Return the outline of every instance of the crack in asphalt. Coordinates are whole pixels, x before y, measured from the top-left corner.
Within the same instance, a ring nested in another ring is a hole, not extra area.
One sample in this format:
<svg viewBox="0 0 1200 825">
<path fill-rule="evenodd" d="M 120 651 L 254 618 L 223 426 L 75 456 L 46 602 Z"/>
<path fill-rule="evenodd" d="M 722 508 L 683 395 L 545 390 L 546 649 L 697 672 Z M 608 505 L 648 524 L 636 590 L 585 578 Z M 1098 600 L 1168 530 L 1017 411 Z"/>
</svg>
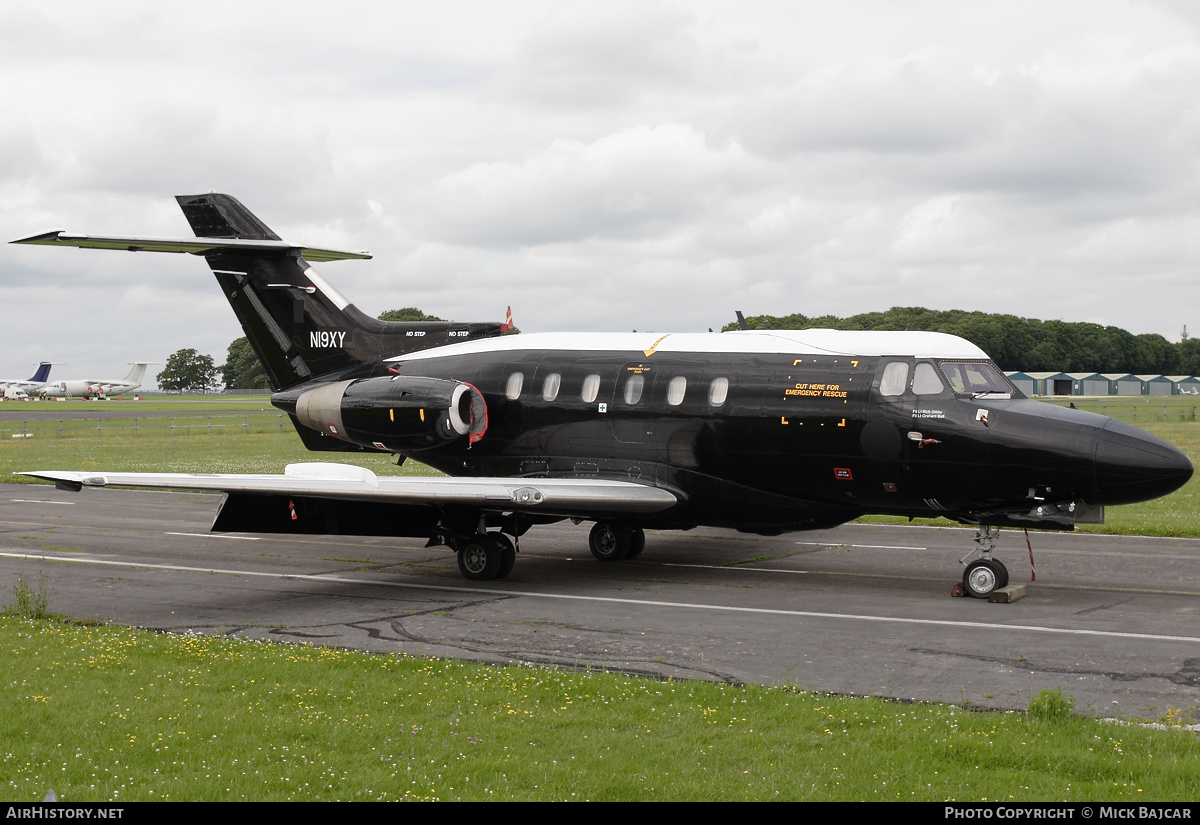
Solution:
<svg viewBox="0 0 1200 825">
<path fill-rule="evenodd" d="M 1085 615 L 1097 611 L 1110 609 L 1112 608 L 1131 601 L 1136 597 L 1131 596 L 1127 598 L 1107 604 L 1098 605 L 1078 611 L 1073 615 Z"/>
<path fill-rule="evenodd" d="M 909 648 L 911 652 L 954 657 L 1009 666 L 1014 668 L 1046 673 L 1101 676 L 1120 682 L 1134 682 L 1149 678 L 1163 679 L 1175 684 L 1191 687 L 1200 687 L 1200 658 L 1186 659 L 1182 667 L 1174 673 L 1144 673 L 1136 674 L 1112 671 L 1039 664 L 1029 660 L 1008 659 L 981 655 L 922 648 Z"/>
</svg>

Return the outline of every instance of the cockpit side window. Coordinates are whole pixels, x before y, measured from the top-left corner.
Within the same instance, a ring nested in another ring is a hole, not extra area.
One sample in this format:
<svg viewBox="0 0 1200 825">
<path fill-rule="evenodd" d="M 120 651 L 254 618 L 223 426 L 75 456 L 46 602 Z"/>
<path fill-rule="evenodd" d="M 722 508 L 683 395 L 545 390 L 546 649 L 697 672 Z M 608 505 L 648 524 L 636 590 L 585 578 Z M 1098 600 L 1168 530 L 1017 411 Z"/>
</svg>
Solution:
<svg viewBox="0 0 1200 825">
<path fill-rule="evenodd" d="M 906 389 L 909 371 L 909 366 L 907 362 L 895 361 L 885 365 L 880 383 L 880 394 L 885 397 L 892 397 L 902 395 Z"/>
<path fill-rule="evenodd" d="M 919 396 L 941 394 L 945 387 L 935 367 L 930 362 L 919 362 L 915 368 L 913 382 L 913 393 Z"/>
<path fill-rule="evenodd" d="M 992 364 L 985 362 L 951 362 L 943 361 L 939 365 L 943 374 L 954 391 L 959 394 L 973 395 L 988 394 L 1011 394 L 1013 389 L 1004 376 Z"/>
</svg>

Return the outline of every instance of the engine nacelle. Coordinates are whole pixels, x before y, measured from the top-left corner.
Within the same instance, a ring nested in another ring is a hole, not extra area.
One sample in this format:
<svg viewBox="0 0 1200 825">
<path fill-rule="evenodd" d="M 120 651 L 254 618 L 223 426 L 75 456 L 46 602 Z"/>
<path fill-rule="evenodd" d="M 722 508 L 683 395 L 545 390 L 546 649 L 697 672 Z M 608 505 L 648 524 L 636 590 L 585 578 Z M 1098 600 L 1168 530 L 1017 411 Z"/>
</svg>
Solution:
<svg viewBox="0 0 1200 825">
<path fill-rule="evenodd" d="M 465 437 L 472 443 L 483 437 L 487 427 L 486 403 L 476 387 L 463 382 L 417 376 L 393 376 L 335 382 L 305 390 L 277 393 L 272 399 L 272 404 L 294 414 L 300 424 L 346 442 L 392 452 L 412 452 L 433 448 Z"/>
</svg>

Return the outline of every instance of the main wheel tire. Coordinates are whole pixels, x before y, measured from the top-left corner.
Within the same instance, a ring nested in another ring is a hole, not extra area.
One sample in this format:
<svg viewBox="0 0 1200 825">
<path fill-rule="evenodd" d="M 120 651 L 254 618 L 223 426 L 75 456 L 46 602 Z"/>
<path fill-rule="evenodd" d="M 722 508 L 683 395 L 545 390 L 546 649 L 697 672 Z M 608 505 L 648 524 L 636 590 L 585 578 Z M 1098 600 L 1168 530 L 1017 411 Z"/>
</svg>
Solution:
<svg viewBox="0 0 1200 825">
<path fill-rule="evenodd" d="M 497 577 L 502 566 L 502 552 L 499 545 L 487 535 L 478 535 L 465 543 L 457 553 L 458 563 L 460 571 L 465 578 L 475 581 L 489 581 Z"/>
<path fill-rule="evenodd" d="M 641 528 L 631 528 L 629 532 L 629 547 L 624 557 L 625 560 L 632 560 L 637 558 L 643 552 L 645 545 L 645 531 Z"/>
<path fill-rule="evenodd" d="M 501 566 L 496 578 L 501 579 L 505 578 L 511 573 L 515 566 L 516 558 L 516 550 L 514 544 L 505 534 L 498 532 L 493 532 L 488 535 L 497 544 L 500 549 L 501 557 Z"/>
<path fill-rule="evenodd" d="M 592 528 L 589 538 L 589 548 L 596 559 L 605 562 L 617 561 L 626 557 L 630 546 L 629 529 L 607 522 L 599 522 Z"/>
<path fill-rule="evenodd" d="M 993 561 L 981 559 L 969 564 L 964 572 L 963 579 L 963 586 L 967 593 L 976 598 L 987 599 L 996 589 L 1005 585 L 1000 584 L 1000 574 Z M 1004 568 L 1004 578 L 1007 579 L 1007 570 Z"/>
</svg>

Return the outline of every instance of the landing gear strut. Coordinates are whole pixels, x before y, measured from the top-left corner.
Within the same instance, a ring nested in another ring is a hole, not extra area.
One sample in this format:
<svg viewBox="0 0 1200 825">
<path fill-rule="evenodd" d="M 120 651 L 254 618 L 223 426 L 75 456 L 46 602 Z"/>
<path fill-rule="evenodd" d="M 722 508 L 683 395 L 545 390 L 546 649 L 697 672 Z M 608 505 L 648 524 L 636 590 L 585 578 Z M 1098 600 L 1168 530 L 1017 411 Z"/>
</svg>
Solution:
<svg viewBox="0 0 1200 825">
<path fill-rule="evenodd" d="M 992 555 L 999 532 L 998 528 L 988 525 L 980 525 L 974 538 L 977 549 L 983 557 L 967 565 L 963 577 L 963 588 L 966 593 L 977 598 L 986 599 L 996 590 L 1009 584 L 1009 575 L 1006 566 Z"/>
</svg>

